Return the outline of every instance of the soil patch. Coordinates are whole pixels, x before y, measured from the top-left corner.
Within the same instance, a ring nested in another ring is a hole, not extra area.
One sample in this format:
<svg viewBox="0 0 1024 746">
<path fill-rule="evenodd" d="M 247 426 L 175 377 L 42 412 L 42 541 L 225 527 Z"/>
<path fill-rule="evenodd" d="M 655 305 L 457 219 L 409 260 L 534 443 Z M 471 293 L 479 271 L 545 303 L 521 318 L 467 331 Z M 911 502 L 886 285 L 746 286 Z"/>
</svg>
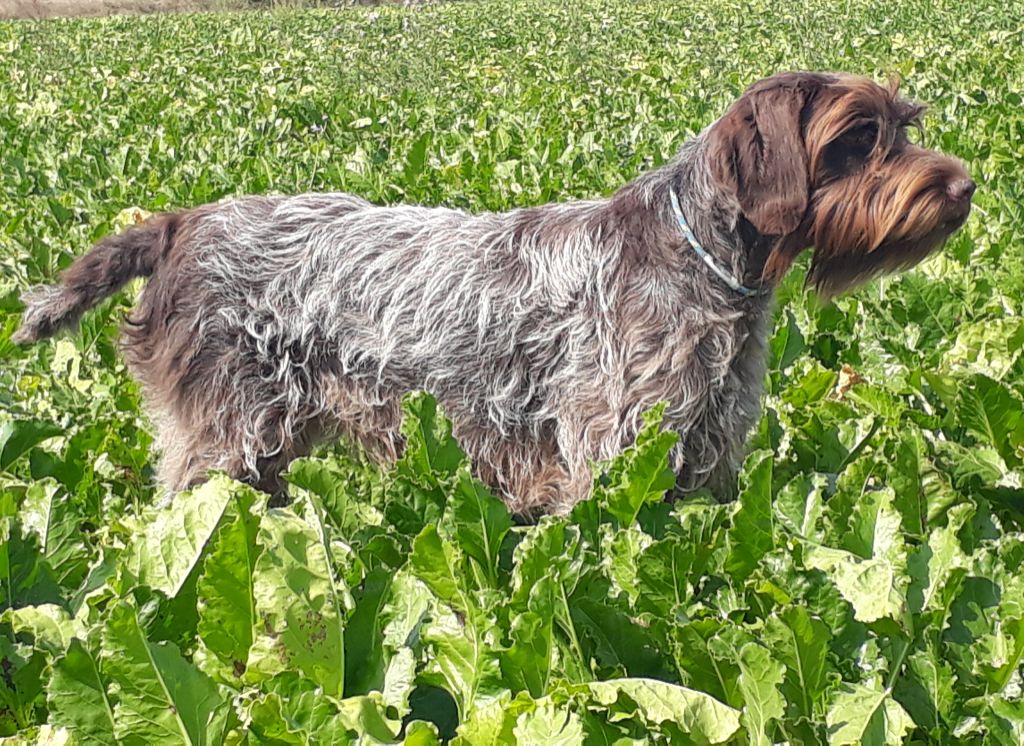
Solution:
<svg viewBox="0 0 1024 746">
<path fill-rule="evenodd" d="M 75 17 L 86 16 L 101 16 L 121 14 L 138 14 L 227 9 L 233 7 L 238 7 L 241 3 L 222 0 L 0 0 L 0 19 Z"/>
</svg>

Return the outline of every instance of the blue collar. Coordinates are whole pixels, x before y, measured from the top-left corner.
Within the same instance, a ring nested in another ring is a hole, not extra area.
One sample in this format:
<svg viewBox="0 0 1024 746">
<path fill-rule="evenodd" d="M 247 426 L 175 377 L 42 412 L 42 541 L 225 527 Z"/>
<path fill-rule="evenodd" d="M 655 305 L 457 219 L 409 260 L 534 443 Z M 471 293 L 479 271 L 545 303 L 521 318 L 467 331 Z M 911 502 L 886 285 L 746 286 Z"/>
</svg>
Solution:
<svg viewBox="0 0 1024 746">
<path fill-rule="evenodd" d="M 670 195 L 671 203 L 675 217 L 684 236 L 695 252 L 714 273 L 733 290 L 745 297 L 754 297 L 768 293 L 771 289 L 768 285 L 755 289 L 746 287 L 731 273 L 719 265 L 716 261 L 702 246 L 696 238 L 684 217 L 675 190 L 670 188 Z"/>
</svg>

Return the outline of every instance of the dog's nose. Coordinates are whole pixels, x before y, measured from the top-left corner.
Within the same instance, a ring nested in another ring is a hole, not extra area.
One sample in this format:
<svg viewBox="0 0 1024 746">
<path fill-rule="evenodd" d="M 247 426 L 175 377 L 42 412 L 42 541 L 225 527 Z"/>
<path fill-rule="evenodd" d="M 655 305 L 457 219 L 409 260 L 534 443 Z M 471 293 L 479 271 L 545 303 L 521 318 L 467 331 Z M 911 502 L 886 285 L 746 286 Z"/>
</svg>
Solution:
<svg viewBox="0 0 1024 746">
<path fill-rule="evenodd" d="M 962 202 L 970 200 L 976 189 L 976 184 L 971 178 L 957 179 L 948 184 L 946 191 L 950 199 L 956 202 Z"/>
</svg>

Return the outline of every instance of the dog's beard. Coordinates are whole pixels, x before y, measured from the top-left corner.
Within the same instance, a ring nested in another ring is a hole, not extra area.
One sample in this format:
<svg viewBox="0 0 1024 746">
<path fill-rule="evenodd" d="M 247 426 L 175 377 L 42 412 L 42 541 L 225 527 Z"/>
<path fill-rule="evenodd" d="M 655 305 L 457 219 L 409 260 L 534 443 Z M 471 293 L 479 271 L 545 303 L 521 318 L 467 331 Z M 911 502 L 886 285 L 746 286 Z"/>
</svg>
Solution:
<svg viewBox="0 0 1024 746">
<path fill-rule="evenodd" d="M 943 246 L 946 241 L 967 219 L 971 203 L 954 203 L 946 196 L 945 189 L 952 177 L 944 163 L 904 164 L 894 160 L 882 173 L 849 180 L 823 188 L 815 196 L 807 223 L 807 242 L 815 247 L 807 280 L 823 296 L 830 297 L 850 289 L 880 275 L 902 271 L 914 266 Z"/>
<path fill-rule="evenodd" d="M 842 254 L 831 256 L 813 255 L 806 281 L 824 298 L 829 298 L 850 290 L 881 275 L 904 271 L 918 264 L 945 244 L 953 230 L 938 228 L 916 239 L 906 239 L 883 244 L 868 254 Z"/>
</svg>

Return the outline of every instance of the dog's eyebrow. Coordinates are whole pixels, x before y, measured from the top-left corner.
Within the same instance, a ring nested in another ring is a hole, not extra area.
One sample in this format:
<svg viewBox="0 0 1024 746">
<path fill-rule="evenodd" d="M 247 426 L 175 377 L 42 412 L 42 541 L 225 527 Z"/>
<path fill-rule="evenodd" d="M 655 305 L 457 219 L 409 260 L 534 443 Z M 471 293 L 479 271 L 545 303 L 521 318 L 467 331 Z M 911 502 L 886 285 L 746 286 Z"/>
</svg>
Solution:
<svg viewBox="0 0 1024 746">
<path fill-rule="evenodd" d="M 899 126 L 913 126 L 919 128 L 923 125 L 921 119 L 927 108 L 927 106 L 918 102 L 910 101 L 900 101 L 897 110 L 897 118 Z"/>
</svg>

